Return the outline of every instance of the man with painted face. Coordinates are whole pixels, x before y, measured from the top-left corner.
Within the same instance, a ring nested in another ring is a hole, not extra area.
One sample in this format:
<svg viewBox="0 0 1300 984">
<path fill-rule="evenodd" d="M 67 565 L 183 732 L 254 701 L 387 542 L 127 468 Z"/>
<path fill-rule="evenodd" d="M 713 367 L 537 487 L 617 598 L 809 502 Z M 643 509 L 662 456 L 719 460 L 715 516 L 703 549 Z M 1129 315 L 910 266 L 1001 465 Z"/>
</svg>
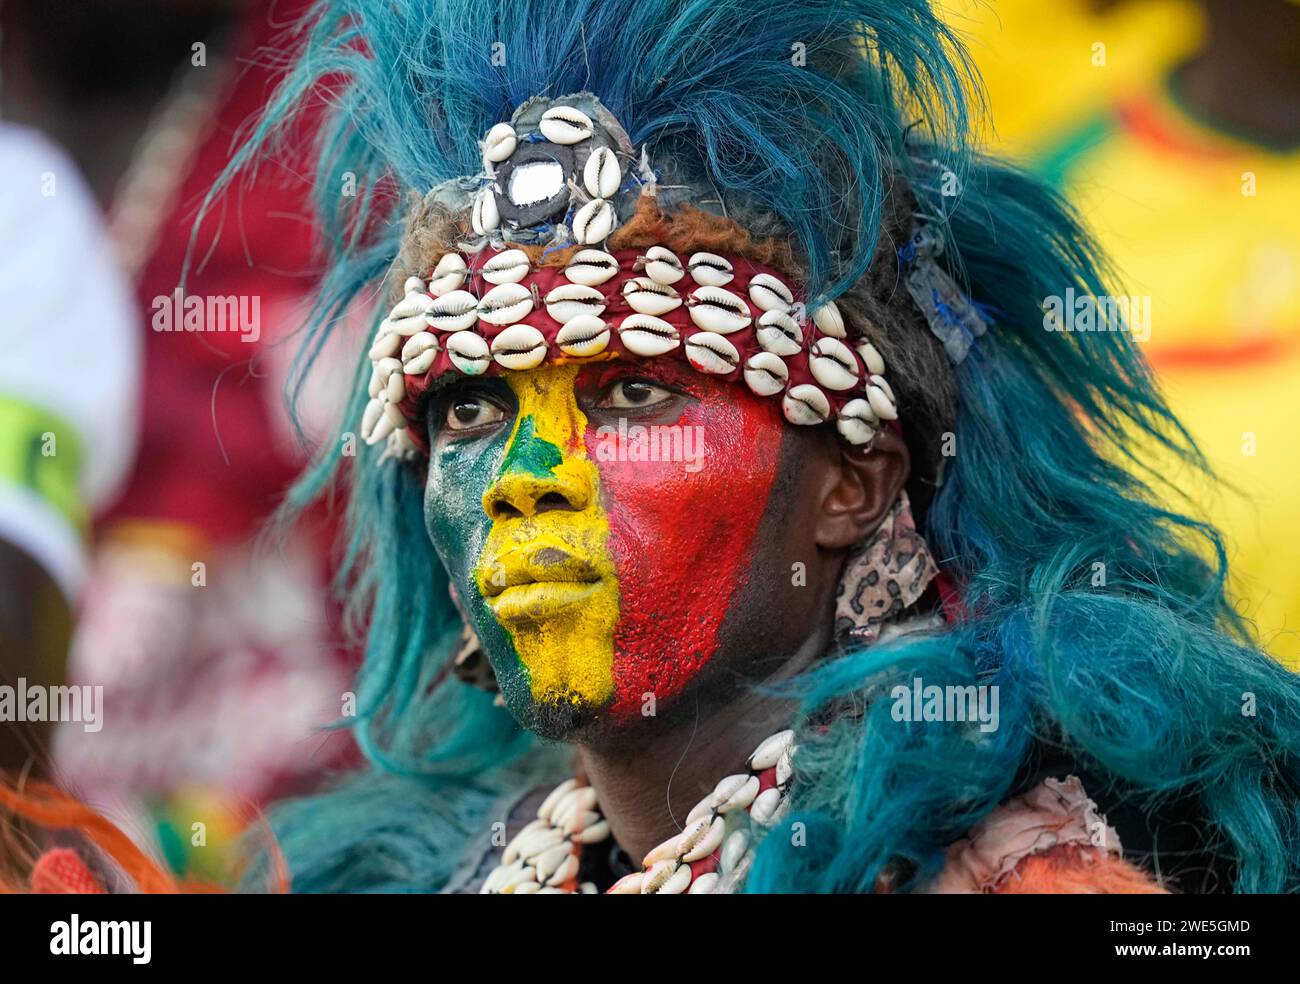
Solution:
<svg viewBox="0 0 1300 984">
<path fill-rule="evenodd" d="M 349 594 L 367 639 L 354 729 L 373 766 L 327 793 L 282 805 L 272 820 L 296 890 L 683 893 L 738 891 L 1280 891 L 1300 888 L 1295 792 L 1300 784 L 1300 685 L 1256 648 L 1223 595 L 1224 566 L 1213 527 L 1160 507 L 1134 457 L 1134 431 L 1198 460 L 1125 332 L 1064 333 L 1044 324 L 1047 298 L 1105 291 L 1091 247 L 1065 207 L 1038 182 L 972 151 L 971 81 L 961 48 L 922 0 L 765 0 L 750 7 L 676 0 L 403 4 L 330 0 L 310 22 L 308 50 L 235 167 L 244 166 L 327 72 L 336 109 L 319 174 L 352 173 L 364 194 L 345 197 L 323 176 L 319 205 L 333 264 L 308 351 L 376 283 L 386 291 L 337 447 L 326 448 L 294 501 L 321 493 L 340 471 L 350 485 Z"/>
</svg>

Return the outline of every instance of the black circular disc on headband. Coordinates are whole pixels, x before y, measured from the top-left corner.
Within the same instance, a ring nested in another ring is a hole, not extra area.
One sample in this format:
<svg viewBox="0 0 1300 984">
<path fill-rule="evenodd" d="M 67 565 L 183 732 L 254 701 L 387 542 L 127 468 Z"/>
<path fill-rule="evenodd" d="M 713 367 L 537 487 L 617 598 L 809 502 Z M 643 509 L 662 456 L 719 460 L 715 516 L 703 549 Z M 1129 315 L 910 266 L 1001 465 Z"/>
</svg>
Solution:
<svg viewBox="0 0 1300 984">
<path fill-rule="evenodd" d="M 504 223 L 517 228 L 526 228 L 543 223 L 563 215 L 567 209 L 570 197 L 568 183 L 575 172 L 575 148 L 542 141 L 532 143 L 524 143 L 503 163 L 496 167 L 496 182 L 498 190 L 495 194 L 500 216 Z M 511 199 L 512 191 L 518 198 L 526 175 L 532 177 L 531 186 L 545 189 L 555 185 L 555 191 L 546 197 L 536 200 L 517 202 Z"/>
</svg>

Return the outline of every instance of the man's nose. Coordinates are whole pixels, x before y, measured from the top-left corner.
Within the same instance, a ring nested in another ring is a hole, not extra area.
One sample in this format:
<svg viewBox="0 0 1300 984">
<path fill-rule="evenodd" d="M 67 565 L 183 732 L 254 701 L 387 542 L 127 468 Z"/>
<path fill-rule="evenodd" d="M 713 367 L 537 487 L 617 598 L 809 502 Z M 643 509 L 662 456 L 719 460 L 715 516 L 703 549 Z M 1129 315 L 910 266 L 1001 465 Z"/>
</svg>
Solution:
<svg viewBox="0 0 1300 984">
<path fill-rule="evenodd" d="M 512 518 L 531 517 L 552 510 L 579 512 L 584 510 L 591 504 L 592 490 L 585 474 L 586 468 L 561 468 L 548 470 L 545 474 L 537 474 L 522 468 L 512 468 L 500 476 L 484 494 L 483 503 L 486 514 L 494 521 Z"/>
</svg>

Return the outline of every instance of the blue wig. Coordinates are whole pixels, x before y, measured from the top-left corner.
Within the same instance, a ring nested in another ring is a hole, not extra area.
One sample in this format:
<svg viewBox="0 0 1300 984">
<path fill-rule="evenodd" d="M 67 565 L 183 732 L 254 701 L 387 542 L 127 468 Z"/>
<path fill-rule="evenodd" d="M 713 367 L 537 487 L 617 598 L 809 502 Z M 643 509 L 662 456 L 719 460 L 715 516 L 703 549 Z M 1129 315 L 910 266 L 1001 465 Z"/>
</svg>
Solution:
<svg viewBox="0 0 1300 984">
<path fill-rule="evenodd" d="M 302 26 L 302 52 L 225 182 L 253 168 L 295 112 L 322 101 L 328 106 L 315 163 L 328 267 L 293 391 L 348 307 L 374 303 L 403 236 L 404 198 L 480 168 L 479 136 L 531 96 L 592 91 L 654 160 L 673 157 L 709 179 L 727 206 L 783 216 L 815 294 L 850 297 L 899 272 L 892 261 L 917 216 L 943 232 L 943 262 L 993 324 L 956 368 L 915 355 L 936 347 L 917 316 L 880 325 L 905 421 L 930 421 L 907 436 L 924 483 L 922 529 L 942 567 L 962 586 L 965 614 L 944 633 L 829 655 L 795 686 L 808 719 L 835 723 L 803 730 L 791 823 L 805 824 L 808 847 L 795 850 L 780 826 L 760 842 L 747 891 L 870 891 L 885 868 L 905 861 L 904 891 L 937 871 L 947 846 L 1010 794 L 1034 749 L 1052 748 L 1089 777 L 1089 793 L 1155 817 L 1172 802 L 1188 805 L 1204 845 L 1238 891 L 1300 890 L 1300 681 L 1253 646 L 1224 595 L 1226 560 L 1215 529 L 1161 503 L 1136 448 L 1163 445 L 1201 467 L 1204 463 L 1163 403 L 1127 332 L 1068 334 L 1043 330 L 1045 297 L 1106 292 L 1099 261 L 1066 206 L 1039 183 L 970 149 L 980 93 L 958 42 L 921 0 L 325 0 Z M 365 650 L 354 730 L 371 766 L 327 793 L 280 806 L 273 821 L 298 891 L 433 891 L 446 884 L 473 840 L 484 839 L 511 791 L 564 776 L 564 755 L 520 730 L 505 711 L 446 672 L 460 624 L 422 520 L 422 491 L 403 468 L 375 468 L 371 450 L 340 458 L 333 444 L 291 494 L 290 512 L 346 481 L 349 525 L 344 585 Z M 933 684 L 998 684 L 1001 726 L 987 736 L 891 720 L 888 688 L 918 676 Z M 357 383 L 343 430 L 359 419 L 366 396 L 365 335 L 356 335 Z M 866 708 L 853 716 L 825 713 L 842 705 Z"/>
</svg>

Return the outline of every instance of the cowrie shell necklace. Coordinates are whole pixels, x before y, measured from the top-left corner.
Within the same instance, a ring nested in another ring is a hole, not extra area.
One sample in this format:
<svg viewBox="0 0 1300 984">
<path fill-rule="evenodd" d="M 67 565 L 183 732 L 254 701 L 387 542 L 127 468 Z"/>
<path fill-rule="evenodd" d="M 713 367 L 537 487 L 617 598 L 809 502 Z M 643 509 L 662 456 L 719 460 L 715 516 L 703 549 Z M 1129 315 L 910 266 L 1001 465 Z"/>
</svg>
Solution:
<svg viewBox="0 0 1300 984">
<path fill-rule="evenodd" d="M 652 849 L 642 860 L 642 869 L 618 880 L 605 894 L 721 894 L 733 891 L 742 883 L 752 862 L 753 824 L 769 828 L 782 818 L 790 805 L 787 792 L 793 774 L 794 732 L 786 729 L 763 740 L 747 759 L 745 771 L 726 777 L 688 813 L 683 830 Z M 570 778 L 549 793 L 533 819 L 504 848 L 500 864 L 489 874 L 482 887 L 482 894 L 599 894 L 595 883 L 579 881 L 582 853 L 586 846 L 607 843 L 611 835 L 592 787 Z"/>
</svg>

